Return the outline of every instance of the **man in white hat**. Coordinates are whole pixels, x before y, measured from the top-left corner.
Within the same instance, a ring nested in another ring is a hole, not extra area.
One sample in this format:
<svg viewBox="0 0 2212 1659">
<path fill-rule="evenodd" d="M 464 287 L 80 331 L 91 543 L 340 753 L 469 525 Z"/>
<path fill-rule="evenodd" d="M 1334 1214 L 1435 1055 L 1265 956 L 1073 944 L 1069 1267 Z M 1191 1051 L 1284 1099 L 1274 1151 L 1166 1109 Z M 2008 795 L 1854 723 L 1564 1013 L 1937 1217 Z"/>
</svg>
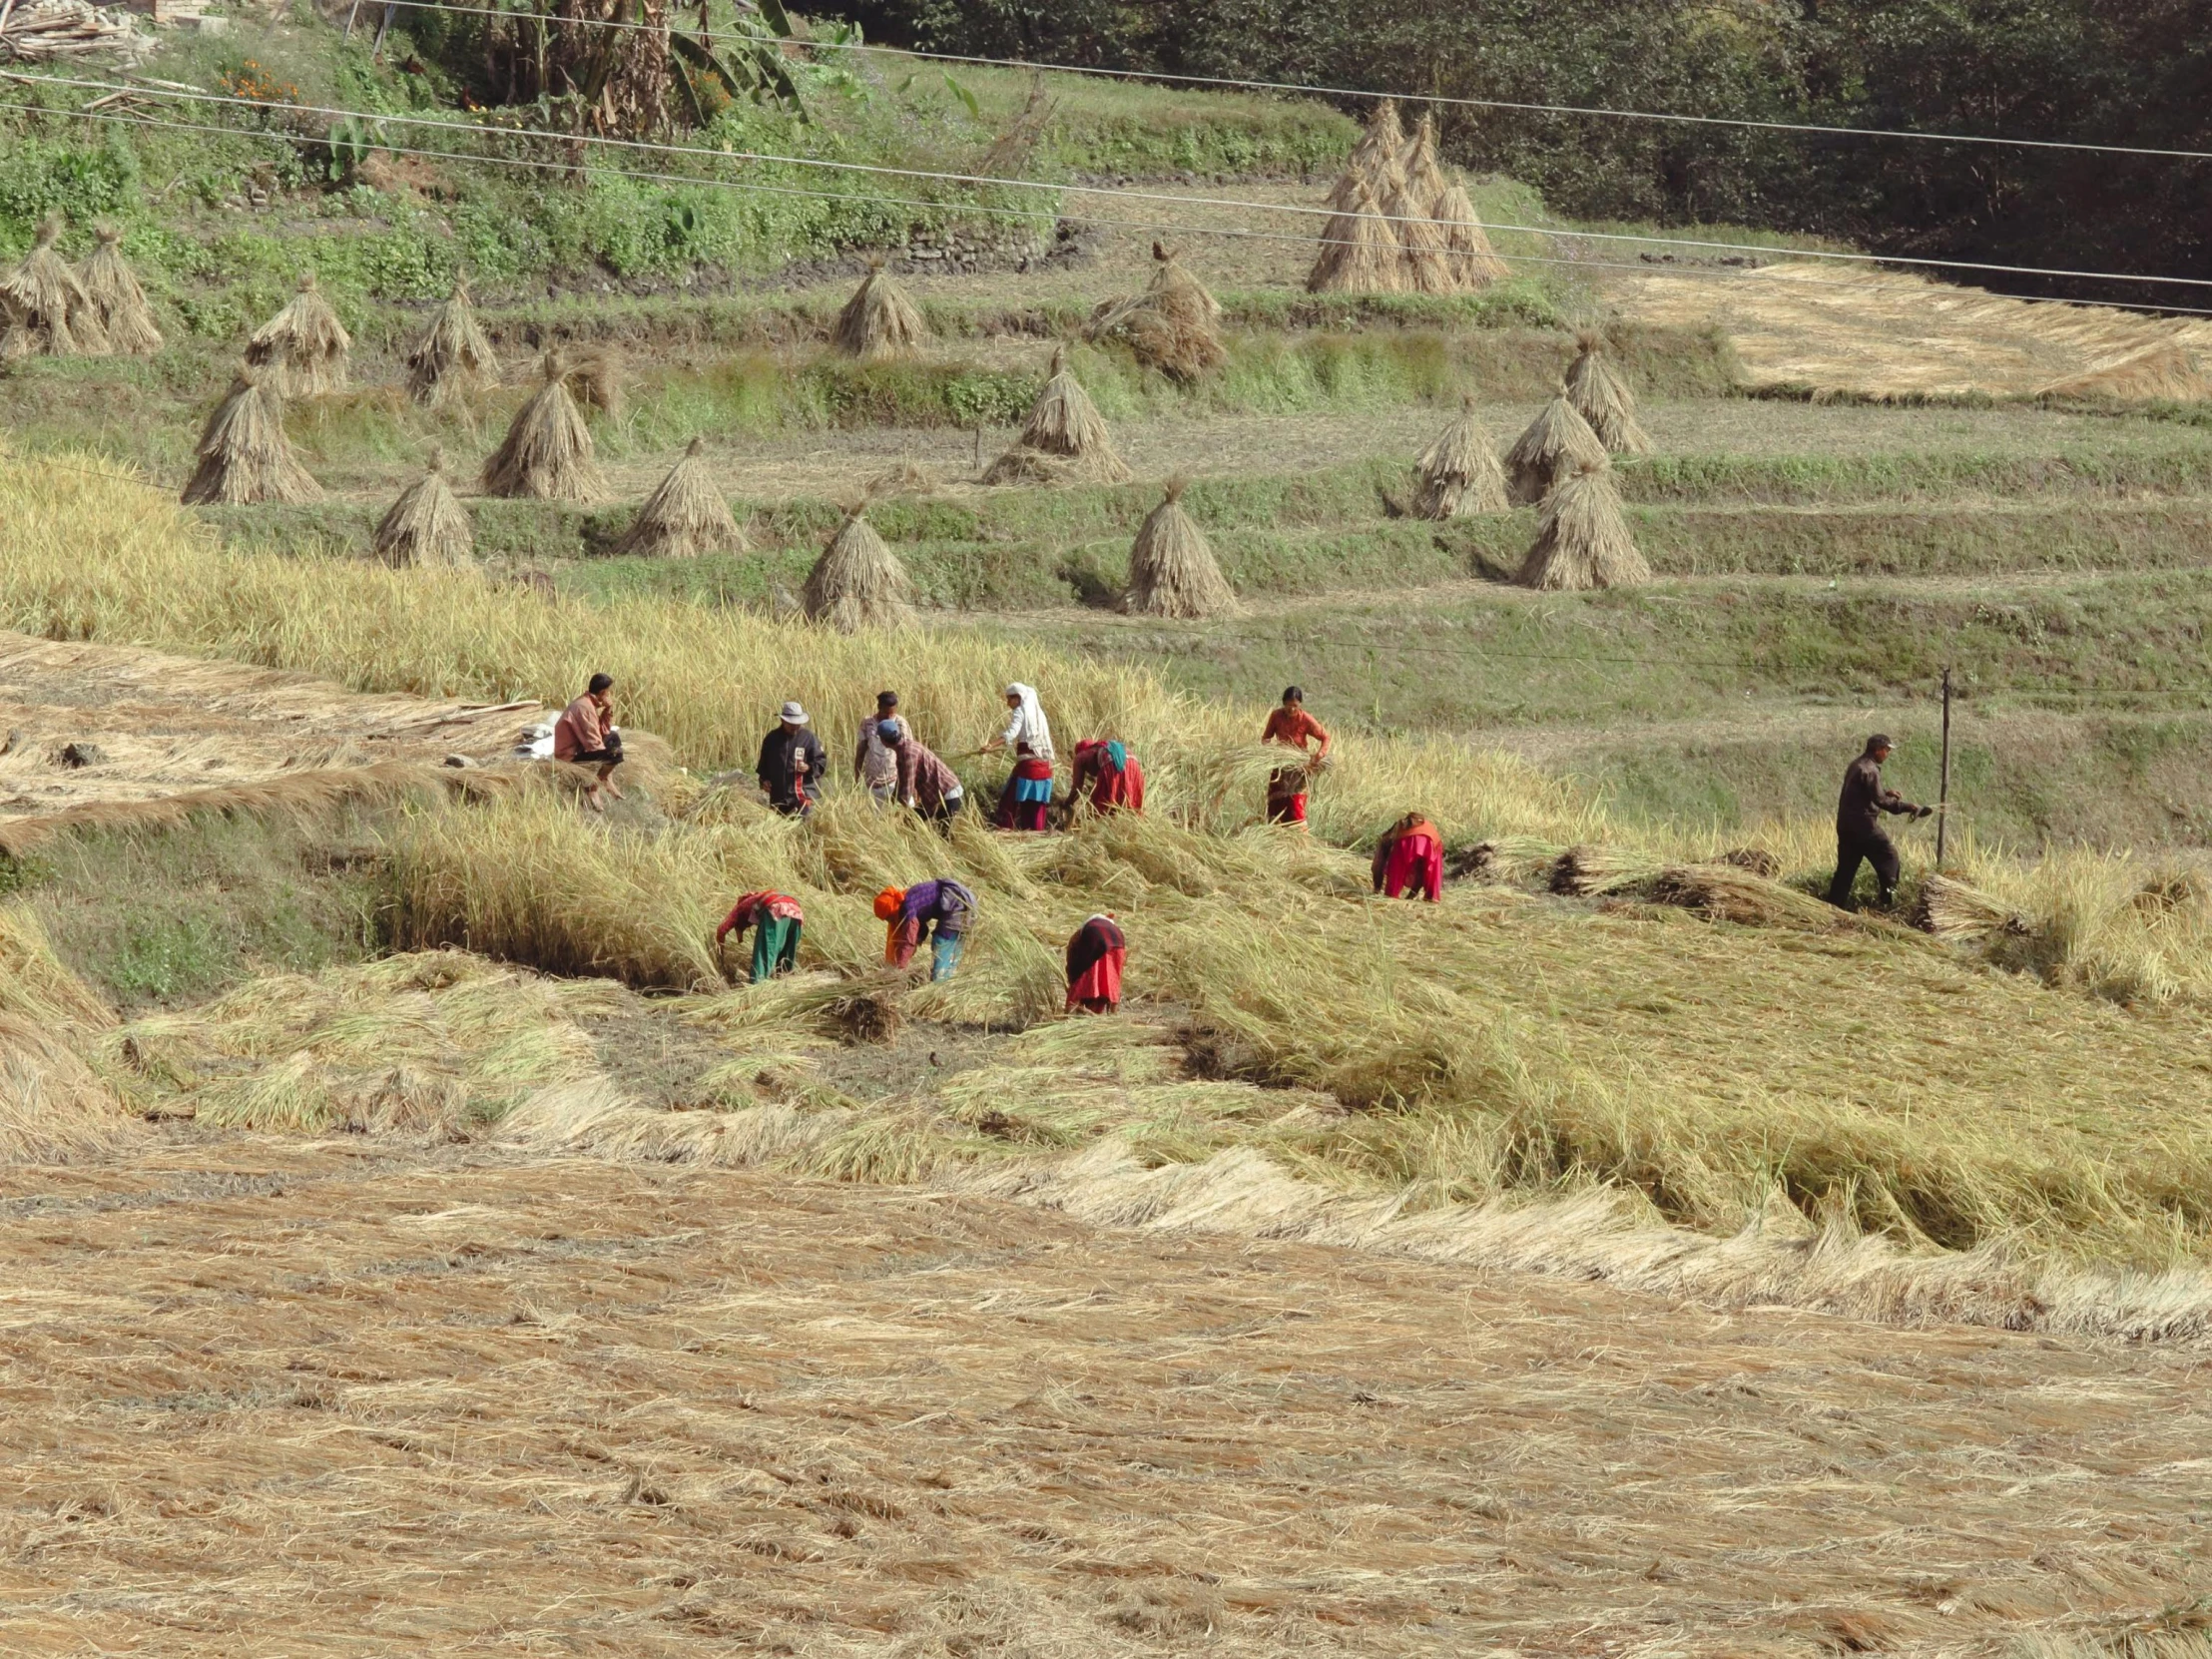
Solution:
<svg viewBox="0 0 2212 1659">
<path fill-rule="evenodd" d="M 810 813 L 817 799 L 821 780 L 826 776 L 825 751 L 819 739 L 808 725 L 809 716 L 800 702 L 788 701 L 781 708 L 779 725 L 764 738 L 757 768 L 758 780 L 773 807 L 786 815 L 804 816 Z"/>
</svg>

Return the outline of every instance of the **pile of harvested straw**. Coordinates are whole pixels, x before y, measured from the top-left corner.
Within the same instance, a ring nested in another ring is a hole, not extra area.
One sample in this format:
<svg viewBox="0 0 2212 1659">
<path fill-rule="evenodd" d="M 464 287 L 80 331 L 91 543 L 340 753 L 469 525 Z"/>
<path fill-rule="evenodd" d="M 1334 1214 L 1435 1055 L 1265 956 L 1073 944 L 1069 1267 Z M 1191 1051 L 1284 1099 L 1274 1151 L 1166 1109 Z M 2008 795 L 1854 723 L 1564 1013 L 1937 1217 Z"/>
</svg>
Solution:
<svg viewBox="0 0 2212 1659">
<path fill-rule="evenodd" d="M 840 310 L 832 326 L 829 340 L 833 349 L 864 361 L 914 354 L 929 336 L 928 326 L 918 308 L 886 273 L 881 256 L 869 260 L 869 274 Z"/>
<path fill-rule="evenodd" d="M 2055 398 L 2084 398 L 2118 401 L 2197 401 L 2212 396 L 2212 382 L 2188 348 L 2178 340 L 2167 339 L 2039 387 L 2034 395 Z"/>
<path fill-rule="evenodd" d="M 1586 896 L 1628 892 L 1646 886 L 1660 874 L 1663 864 L 1649 853 L 1612 845 L 1576 844 L 1561 852 L 1552 868 L 1547 882 L 1551 891 L 1565 895 Z"/>
<path fill-rule="evenodd" d="M 1140 361 L 1181 382 L 1192 382 L 1224 365 L 1228 357 L 1217 330 L 1221 307 L 1204 285 L 1160 243 L 1153 244 L 1154 274 L 1143 292 L 1100 304 L 1085 328 L 1086 339 L 1118 338 L 1127 343 Z"/>
<path fill-rule="evenodd" d="M 59 218 L 50 218 L 40 227 L 32 252 L 0 280 L 0 358 L 28 355 L 104 355 L 111 347 L 94 302 L 77 275 L 55 249 L 62 227 Z"/>
<path fill-rule="evenodd" d="M 746 538 L 702 459 L 703 439 L 695 434 L 683 456 L 641 506 L 637 519 L 615 548 L 621 554 L 662 557 L 692 557 L 711 552 L 743 552 Z"/>
<path fill-rule="evenodd" d="M 326 298 L 321 294 L 313 272 L 301 276 L 294 298 L 251 336 L 247 352 L 247 363 L 271 370 L 276 390 L 282 396 L 315 395 L 342 389 L 347 381 L 350 338 Z"/>
<path fill-rule="evenodd" d="M 1433 119 L 1424 113 L 1408 138 L 1393 102 L 1381 102 L 1327 201 L 1333 213 L 1324 230 L 1321 249 L 1307 282 L 1310 291 L 1457 293 L 1476 290 L 1507 274 L 1492 248 L 1461 180 L 1447 174 L 1440 163 Z"/>
<path fill-rule="evenodd" d="M 902 565 L 865 518 L 865 498 L 852 505 L 808 577 L 803 594 L 803 609 L 808 619 L 849 634 L 863 627 L 896 628 L 912 623 L 912 584 Z"/>
<path fill-rule="evenodd" d="M 416 402 L 432 406 L 496 379 L 499 364 L 490 341 L 477 321 L 465 277 L 456 279 L 448 300 L 437 310 L 428 329 L 405 354 L 406 389 Z"/>
<path fill-rule="evenodd" d="M 371 546 L 375 557 L 392 566 L 435 565 L 459 566 L 468 564 L 474 543 L 469 519 L 446 479 L 444 454 L 437 451 L 423 476 L 399 496 L 374 529 Z"/>
<path fill-rule="evenodd" d="M 1565 395 L 1607 451 L 1614 453 L 1648 453 L 1652 446 L 1636 417 L 1634 397 L 1622 376 L 1603 358 L 1603 336 L 1594 330 L 1584 330 L 1577 335 L 1578 353 L 1569 370 L 1565 385 Z"/>
<path fill-rule="evenodd" d="M 485 462 L 480 479 L 486 492 L 494 496 L 590 502 L 599 498 L 602 484 L 596 466 L 594 440 L 568 387 L 569 364 L 557 348 L 547 350 L 541 362 L 542 385 L 517 412 L 499 449 Z"/>
<path fill-rule="evenodd" d="M 1522 586 L 1548 590 L 1578 590 L 1639 585 L 1650 580 L 1651 572 L 1628 531 L 1609 463 L 1602 458 L 1583 462 L 1575 475 L 1561 482 L 1545 500 L 1539 533 L 1514 580 Z"/>
<path fill-rule="evenodd" d="M 1543 500 L 1563 477 L 1582 465 L 1607 460 L 1606 448 L 1563 392 L 1548 403 L 1510 449 L 1504 460 L 1510 500 L 1515 505 L 1531 505 Z"/>
<path fill-rule="evenodd" d="M 180 499 L 186 504 L 294 503 L 320 500 L 322 491 L 293 456 L 284 432 L 282 399 L 262 370 L 244 366 L 206 426 L 197 446 L 198 464 Z"/>
<path fill-rule="evenodd" d="M 1779 883 L 1757 871 L 1725 859 L 1711 864 L 1667 866 L 1652 880 L 1644 895 L 1653 902 L 1690 909 L 1707 918 L 1747 925 L 1826 931 L 1855 924 L 1854 918 L 1813 895 Z"/>
<path fill-rule="evenodd" d="M 142 287 L 120 251 L 121 232 L 105 225 L 97 230 L 97 248 L 81 274 L 82 284 L 113 350 L 124 354 L 152 355 L 162 347 L 163 340 Z"/>
<path fill-rule="evenodd" d="M 588 345 L 567 354 L 566 382 L 570 393 L 581 408 L 593 409 L 611 418 L 620 418 L 624 410 L 625 360 L 619 347 L 607 344 Z"/>
<path fill-rule="evenodd" d="M 1131 477 L 1130 469 L 1118 454 L 1097 409 L 1068 366 L 1065 345 L 1055 349 L 1051 374 L 1032 405 L 1018 440 L 982 474 L 982 483 L 1121 482 Z"/>
<path fill-rule="evenodd" d="M 1179 477 L 1168 481 L 1161 504 L 1147 516 L 1133 544 L 1130 559 L 1130 584 L 1124 604 L 1128 612 L 1176 618 L 1192 619 L 1233 613 L 1237 608 L 1237 597 L 1219 567 L 1201 530 L 1180 504 L 1188 481 Z"/>
<path fill-rule="evenodd" d="M 1415 461 L 1418 483 L 1414 510 L 1418 517 L 1436 520 L 1502 510 L 1508 505 L 1504 473 L 1475 412 L 1475 398 L 1466 395 L 1459 413 Z"/>
</svg>

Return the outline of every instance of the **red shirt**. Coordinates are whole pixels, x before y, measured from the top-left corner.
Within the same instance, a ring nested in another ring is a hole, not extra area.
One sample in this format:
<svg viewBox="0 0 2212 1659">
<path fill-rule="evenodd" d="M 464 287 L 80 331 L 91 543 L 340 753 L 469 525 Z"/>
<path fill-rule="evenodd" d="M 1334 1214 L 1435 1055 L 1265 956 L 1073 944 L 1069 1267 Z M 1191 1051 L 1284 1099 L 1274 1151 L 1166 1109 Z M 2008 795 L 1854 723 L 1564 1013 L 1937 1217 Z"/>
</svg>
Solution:
<svg viewBox="0 0 2212 1659">
<path fill-rule="evenodd" d="M 763 912 L 772 916 L 803 922 L 803 909 L 798 900 L 788 895 L 771 891 L 755 891 L 742 895 L 719 927 L 716 936 L 718 944 L 733 930 L 742 938 L 746 930 L 753 925 Z"/>
<path fill-rule="evenodd" d="M 1331 740 L 1325 728 L 1302 708 L 1291 710 L 1280 706 L 1271 712 L 1263 732 L 1262 742 L 1279 743 L 1305 751 L 1310 741 L 1318 740 L 1325 752 Z"/>
<path fill-rule="evenodd" d="M 554 736 L 554 755 L 559 760 L 572 761 L 580 754 L 599 752 L 606 747 L 602 711 L 593 697 L 588 693 L 577 698 L 557 720 Z"/>
</svg>

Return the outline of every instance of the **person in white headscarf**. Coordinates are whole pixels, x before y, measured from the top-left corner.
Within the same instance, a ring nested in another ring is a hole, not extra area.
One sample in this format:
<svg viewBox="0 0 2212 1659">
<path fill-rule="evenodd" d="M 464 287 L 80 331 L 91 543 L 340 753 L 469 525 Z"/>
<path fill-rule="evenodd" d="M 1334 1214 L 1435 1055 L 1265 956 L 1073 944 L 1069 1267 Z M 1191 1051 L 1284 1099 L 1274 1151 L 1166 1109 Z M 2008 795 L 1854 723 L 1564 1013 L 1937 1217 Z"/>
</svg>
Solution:
<svg viewBox="0 0 2212 1659">
<path fill-rule="evenodd" d="M 1056 760 L 1050 729 L 1035 689 L 1019 683 L 1009 683 L 1003 695 L 1010 715 L 1003 732 L 983 746 L 985 753 L 1012 748 L 1017 755 L 1026 753 L 1048 763 Z"/>
<path fill-rule="evenodd" d="M 1054 754 L 1050 730 L 1034 688 L 1014 682 L 1004 689 L 1009 718 L 1005 730 L 983 747 L 986 752 L 1012 748 L 1016 760 L 1002 793 L 997 818 L 1000 828 L 1040 831 L 1046 828 L 1053 790 Z"/>
</svg>

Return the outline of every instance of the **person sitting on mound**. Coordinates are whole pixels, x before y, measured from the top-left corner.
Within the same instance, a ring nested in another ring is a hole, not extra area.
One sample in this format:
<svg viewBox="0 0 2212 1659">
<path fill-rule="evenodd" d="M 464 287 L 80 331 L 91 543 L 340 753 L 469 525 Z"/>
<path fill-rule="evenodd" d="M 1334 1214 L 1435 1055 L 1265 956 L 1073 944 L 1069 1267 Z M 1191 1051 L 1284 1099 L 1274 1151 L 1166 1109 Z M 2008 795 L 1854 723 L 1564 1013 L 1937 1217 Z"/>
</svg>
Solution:
<svg viewBox="0 0 2212 1659">
<path fill-rule="evenodd" d="M 1389 829 L 1379 841 L 1373 858 L 1372 871 L 1375 891 L 1395 899 L 1401 895 L 1421 897 L 1433 903 L 1440 899 L 1443 859 L 1443 839 L 1436 827 L 1416 813 L 1408 813 Z"/>
<path fill-rule="evenodd" d="M 1119 740 L 1087 740 L 1078 744 L 1073 756 L 1070 791 L 1070 810 L 1089 791 L 1091 807 L 1100 815 L 1121 809 L 1139 815 L 1143 814 L 1145 782 L 1142 767 Z"/>
<path fill-rule="evenodd" d="M 761 983 L 778 974 L 794 971 L 803 929 L 803 908 L 797 899 L 777 891 L 761 890 L 743 894 L 717 929 L 715 937 L 719 956 L 727 937 L 734 934 L 741 940 L 749 927 L 755 931 L 751 975 L 752 983 Z"/>
<path fill-rule="evenodd" d="M 621 736 L 611 719 L 611 676 L 603 672 L 591 675 L 586 692 L 571 703 L 557 721 L 553 732 L 553 756 L 557 760 L 580 766 L 597 768 L 597 777 L 584 798 L 593 811 L 605 812 L 602 791 L 622 800 L 622 793 L 612 780 L 612 774 L 624 761 Z"/>
<path fill-rule="evenodd" d="M 1070 940 L 1066 950 L 1067 990 L 1066 1009 L 1102 1014 L 1119 1011 L 1122 975 L 1126 957 L 1126 937 L 1113 915 L 1104 913 L 1091 915 Z"/>
</svg>

